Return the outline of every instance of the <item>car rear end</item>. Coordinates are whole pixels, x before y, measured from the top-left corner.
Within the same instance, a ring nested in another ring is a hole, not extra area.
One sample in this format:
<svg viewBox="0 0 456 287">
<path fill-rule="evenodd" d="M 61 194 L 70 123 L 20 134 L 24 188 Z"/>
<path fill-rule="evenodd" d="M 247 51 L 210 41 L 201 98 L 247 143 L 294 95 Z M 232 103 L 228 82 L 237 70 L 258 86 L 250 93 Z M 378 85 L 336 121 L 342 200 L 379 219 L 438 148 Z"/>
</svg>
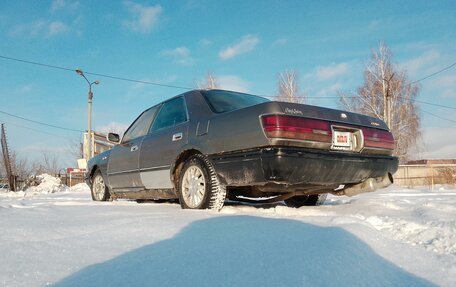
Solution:
<svg viewBox="0 0 456 287">
<path fill-rule="evenodd" d="M 265 100 L 261 102 L 256 97 L 253 104 L 240 108 L 229 108 L 234 98 L 255 97 L 250 95 L 215 90 L 207 92 L 205 96 L 211 106 L 219 104 L 225 109 L 213 108 L 214 116 L 209 119 L 209 128 L 203 143 L 203 149 L 209 157 L 221 179 L 227 186 L 242 189 L 249 185 L 252 190 L 262 193 L 286 193 L 291 192 L 314 193 L 335 193 L 351 195 L 380 188 L 392 184 L 392 175 L 397 171 L 398 159 L 393 156 L 394 148 L 394 139 L 385 123 L 378 119 L 360 114 L 314 106 Z M 215 95 L 216 101 L 211 101 L 210 97 Z"/>
<path fill-rule="evenodd" d="M 266 178 L 272 179 L 277 183 L 323 185 L 329 186 L 344 185 L 340 192 L 349 195 L 353 195 L 361 192 L 370 191 L 392 184 L 392 175 L 397 171 L 398 159 L 393 154 L 395 145 L 393 136 L 383 121 L 378 119 L 354 113 L 305 105 L 286 103 L 279 103 L 283 113 L 262 114 L 260 118 L 264 133 L 271 146 L 263 151 L 262 157 L 263 171 Z M 365 183 L 363 188 L 353 186 Z"/>
</svg>

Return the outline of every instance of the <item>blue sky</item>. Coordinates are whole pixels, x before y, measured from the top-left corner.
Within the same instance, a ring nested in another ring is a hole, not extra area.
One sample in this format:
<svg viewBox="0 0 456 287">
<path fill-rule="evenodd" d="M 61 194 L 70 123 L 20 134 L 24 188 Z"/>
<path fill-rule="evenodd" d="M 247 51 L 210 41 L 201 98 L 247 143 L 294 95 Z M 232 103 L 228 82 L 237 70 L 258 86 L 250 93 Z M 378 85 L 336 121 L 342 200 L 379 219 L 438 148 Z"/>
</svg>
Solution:
<svg viewBox="0 0 456 287">
<path fill-rule="evenodd" d="M 79 67 L 84 71 L 192 88 L 209 73 L 215 74 L 224 88 L 244 91 L 264 95 L 275 95 L 278 73 L 287 69 L 296 69 L 300 75 L 299 82 L 301 90 L 312 97 L 336 96 L 337 90 L 354 91 L 362 82 L 363 67 L 375 47 L 383 40 L 390 46 L 397 64 L 408 71 L 410 80 L 420 79 L 456 61 L 456 1 L 207 1 L 203 0 L 173 1 L 12 1 L 0 0 L 0 55 L 71 68 Z M 75 72 L 53 69 L 0 59 L 0 110 L 35 120 L 79 130 L 87 129 L 87 84 Z M 144 109 L 184 90 L 153 86 L 88 75 L 90 80 L 100 80 L 101 84 L 94 87 L 93 126 L 98 130 L 105 130 L 108 125 L 126 126 Z M 76 165 L 68 153 L 68 142 L 80 139 L 80 134 L 30 123 L 0 113 L 0 122 L 6 122 L 11 147 L 23 156 L 31 157 L 45 150 L 53 150 L 66 166 Z M 456 157 L 456 116 L 453 110 L 423 104 L 424 150 L 422 157 Z M 456 107 L 456 67 L 422 82 L 419 100 Z M 312 98 L 311 104 L 337 108 L 337 99 Z M 453 121 L 439 119 L 425 112 L 429 112 Z"/>
</svg>

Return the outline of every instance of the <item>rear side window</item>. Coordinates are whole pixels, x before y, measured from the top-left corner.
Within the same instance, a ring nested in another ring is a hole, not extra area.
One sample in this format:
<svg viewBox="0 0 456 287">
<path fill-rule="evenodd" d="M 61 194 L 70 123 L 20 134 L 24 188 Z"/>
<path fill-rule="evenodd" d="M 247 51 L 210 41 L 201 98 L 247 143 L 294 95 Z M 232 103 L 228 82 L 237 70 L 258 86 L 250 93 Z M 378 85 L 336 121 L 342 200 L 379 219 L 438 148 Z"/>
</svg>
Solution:
<svg viewBox="0 0 456 287">
<path fill-rule="evenodd" d="M 269 101 L 268 99 L 248 94 L 241 93 L 228 91 L 218 90 L 211 90 L 209 91 L 203 91 L 201 92 L 204 97 L 213 111 L 217 113 L 222 113 L 244 108 L 252 106 Z"/>
<path fill-rule="evenodd" d="M 151 128 L 150 132 L 153 132 L 162 129 L 174 126 L 181 123 L 188 121 L 186 107 L 183 96 L 169 101 L 163 104 L 163 106 L 159 112 Z"/>
<path fill-rule="evenodd" d="M 146 135 L 156 114 L 159 107 L 160 106 L 155 106 L 143 112 L 134 122 L 128 129 L 125 133 L 122 140 L 122 144 L 136 138 Z"/>
</svg>

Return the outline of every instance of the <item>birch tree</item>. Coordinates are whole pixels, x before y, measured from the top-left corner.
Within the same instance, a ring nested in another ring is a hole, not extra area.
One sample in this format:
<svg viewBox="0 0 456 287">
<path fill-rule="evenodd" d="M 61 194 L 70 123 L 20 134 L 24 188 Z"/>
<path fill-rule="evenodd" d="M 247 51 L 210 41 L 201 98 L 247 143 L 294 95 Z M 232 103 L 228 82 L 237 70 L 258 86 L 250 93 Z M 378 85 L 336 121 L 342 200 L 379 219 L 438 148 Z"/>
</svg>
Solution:
<svg viewBox="0 0 456 287">
<path fill-rule="evenodd" d="M 278 86 L 277 99 L 280 101 L 296 103 L 305 103 L 305 94 L 300 94 L 298 80 L 298 72 L 295 70 L 285 70 L 287 71 L 280 72 L 278 76 Z"/>
<path fill-rule="evenodd" d="M 411 152 L 418 149 L 418 145 L 421 135 L 420 118 L 415 100 L 419 92 L 419 85 L 409 84 L 406 70 L 400 70 L 392 61 L 392 53 L 386 44 L 381 42 L 378 49 L 373 51 L 371 57 L 366 66 L 364 73 L 364 82 L 362 86 L 358 88 L 357 93 L 339 93 L 341 106 L 345 109 L 379 118 L 386 122 L 394 136 L 396 146 L 395 153 L 403 164 L 411 158 Z"/>
<path fill-rule="evenodd" d="M 208 90 L 212 89 L 216 89 L 220 88 L 219 82 L 217 80 L 216 76 L 210 73 L 208 73 L 203 81 L 198 83 L 196 85 L 198 89 L 204 89 Z"/>
</svg>

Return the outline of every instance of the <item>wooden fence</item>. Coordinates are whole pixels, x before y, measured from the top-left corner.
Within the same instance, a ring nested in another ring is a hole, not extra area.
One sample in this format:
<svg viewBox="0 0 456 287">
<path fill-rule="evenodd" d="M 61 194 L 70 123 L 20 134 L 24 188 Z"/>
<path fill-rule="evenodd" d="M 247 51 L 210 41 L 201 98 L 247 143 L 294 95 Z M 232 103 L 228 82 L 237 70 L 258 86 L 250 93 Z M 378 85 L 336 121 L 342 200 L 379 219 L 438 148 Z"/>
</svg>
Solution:
<svg viewBox="0 0 456 287">
<path fill-rule="evenodd" d="M 426 165 L 400 165 L 398 171 L 394 175 L 395 184 L 402 186 L 410 187 L 419 186 L 429 186 L 432 190 L 436 184 L 448 184 L 452 185 L 456 184 L 456 164 L 428 164 Z"/>
</svg>

